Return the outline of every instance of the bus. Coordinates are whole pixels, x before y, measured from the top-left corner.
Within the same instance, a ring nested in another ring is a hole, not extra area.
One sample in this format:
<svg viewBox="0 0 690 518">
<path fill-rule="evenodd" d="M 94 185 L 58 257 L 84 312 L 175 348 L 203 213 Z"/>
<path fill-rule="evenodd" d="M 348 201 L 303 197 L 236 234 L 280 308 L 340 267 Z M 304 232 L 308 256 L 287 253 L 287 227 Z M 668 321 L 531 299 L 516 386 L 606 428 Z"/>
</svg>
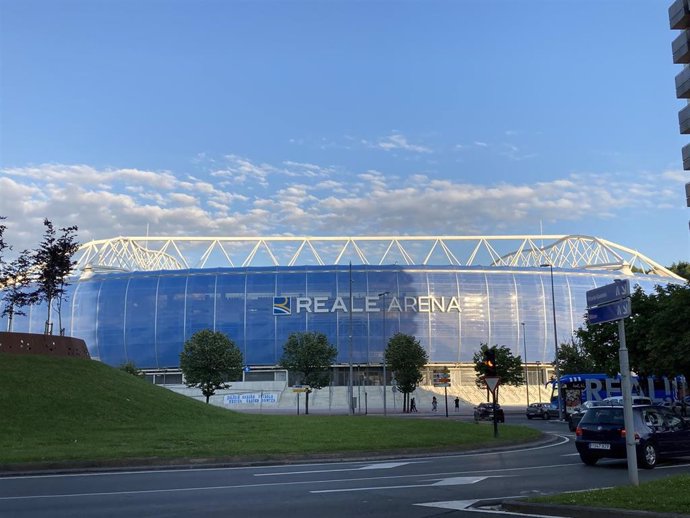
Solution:
<svg viewBox="0 0 690 518">
<path fill-rule="evenodd" d="M 584 374 L 566 374 L 561 376 L 558 384 L 555 378 L 546 383 L 552 385 L 551 402 L 557 406 L 558 402 L 557 384 L 560 385 L 561 397 L 563 404 L 563 410 L 566 416 L 572 412 L 585 401 L 600 401 L 607 397 L 622 396 L 621 375 L 614 376 L 598 373 L 588 373 Z M 685 376 L 678 376 L 674 378 L 652 376 L 642 377 L 632 374 L 631 379 L 633 395 L 649 397 L 656 404 L 667 404 L 671 405 L 683 399 L 688 393 Z"/>
</svg>

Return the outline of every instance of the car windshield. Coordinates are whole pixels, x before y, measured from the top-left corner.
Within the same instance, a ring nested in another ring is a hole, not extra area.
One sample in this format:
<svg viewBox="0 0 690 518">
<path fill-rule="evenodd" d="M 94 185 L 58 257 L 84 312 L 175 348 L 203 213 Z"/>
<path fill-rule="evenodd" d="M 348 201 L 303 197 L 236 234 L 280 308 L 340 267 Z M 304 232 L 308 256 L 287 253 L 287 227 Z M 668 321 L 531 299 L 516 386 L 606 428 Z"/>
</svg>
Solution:
<svg viewBox="0 0 690 518">
<path fill-rule="evenodd" d="M 580 425 L 589 424 L 603 424 L 622 425 L 624 421 L 623 414 L 623 408 L 601 407 L 595 407 L 588 410 L 587 411 L 580 422 Z"/>
</svg>

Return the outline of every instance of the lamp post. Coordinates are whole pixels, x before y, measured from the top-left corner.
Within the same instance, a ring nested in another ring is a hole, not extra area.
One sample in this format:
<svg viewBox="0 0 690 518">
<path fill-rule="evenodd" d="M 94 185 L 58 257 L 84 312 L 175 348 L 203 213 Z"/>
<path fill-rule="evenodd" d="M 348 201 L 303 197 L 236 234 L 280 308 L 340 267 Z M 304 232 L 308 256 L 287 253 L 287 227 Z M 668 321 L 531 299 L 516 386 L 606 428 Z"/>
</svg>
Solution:
<svg viewBox="0 0 690 518">
<path fill-rule="evenodd" d="M 558 400 L 558 412 L 559 420 L 563 420 L 562 409 L 562 397 L 560 388 L 560 379 L 558 367 L 558 360 L 559 350 L 557 334 L 556 320 L 555 297 L 553 269 L 553 265 L 550 263 L 546 264 L 541 264 L 540 267 L 549 267 L 550 271 L 551 284 L 552 300 L 553 323 L 554 327 L 554 334 L 555 354 L 556 358 L 554 364 L 554 372 L 556 377 L 556 381 Z"/>
<path fill-rule="evenodd" d="M 383 316 L 382 314 L 383 328 L 382 333 L 384 350 L 383 351 L 383 406 L 384 416 L 388 415 L 387 414 L 387 406 L 386 402 L 387 390 L 387 374 L 385 353 L 386 345 L 386 314 L 387 310 L 386 305 L 386 296 L 391 293 L 387 291 L 378 294 L 379 298 L 383 297 Z"/>
<path fill-rule="evenodd" d="M 349 367 L 348 390 L 348 398 L 349 396 L 348 406 L 350 410 L 350 415 L 354 415 L 355 411 L 353 397 L 353 365 L 352 361 L 353 337 L 353 323 L 352 319 L 353 309 L 352 276 L 352 264 L 350 261 L 349 266 Z"/>
<path fill-rule="evenodd" d="M 528 408 L 529 406 L 529 382 L 528 378 L 527 355 L 526 343 L 525 328 L 525 324 L 523 321 L 521 324 L 522 328 L 523 340 L 524 353 L 525 371 L 526 391 L 527 403 Z"/>
</svg>

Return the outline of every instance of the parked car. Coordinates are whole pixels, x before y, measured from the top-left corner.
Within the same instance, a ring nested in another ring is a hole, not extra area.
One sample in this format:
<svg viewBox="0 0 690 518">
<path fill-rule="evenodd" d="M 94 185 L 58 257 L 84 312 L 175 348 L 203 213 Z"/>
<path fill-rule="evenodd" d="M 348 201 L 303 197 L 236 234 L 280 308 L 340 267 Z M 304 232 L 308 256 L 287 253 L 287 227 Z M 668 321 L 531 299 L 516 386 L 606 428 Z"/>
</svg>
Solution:
<svg viewBox="0 0 690 518">
<path fill-rule="evenodd" d="M 632 407 L 638 465 L 646 469 L 654 468 L 660 458 L 690 455 L 690 419 L 681 417 L 664 408 L 648 405 Z M 625 430 L 622 406 L 596 406 L 587 410 L 576 429 L 576 447 L 582 461 L 588 465 L 594 465 L 601 458 L 626 458 Z"/>
<path fill-rule="evenodd" d="M 526 409 L 526 418 L 531 419 L 536 417 L 546 420 L 552 418 L 552 417 L 557 418 L 559 417 L 558 412 L 558 406 L 548 403 L 531 403 Z"/>
<path fill-rule="evenodd" d="M 580 405 L 575 408 L 571 413 L 569 413 L 567 418 L 570 431 L 576 431 L 577 426 L 584 415 L 589 408 L 596 406 L 600 406 L 607 403 L 601 401 L 585 401 Z"/>
<path fill-rule="evenodd" d="M 639 396 L 633 396 L 632 401 L 632 405 L 652 405 L 653 401 L 649 397 Z M 613 396 L 602 399 L 603 403 L 618 406 L 623 406 L 623 396 Z"/>
<path fill-rule="evenodd" d="M 504 410 L 501 408 L 500 404 L 486 403 L 481 403 L 474 407 L 474 417 L 475 421 L 482 420 L 493 420 L 494 410 L 494 406 L 495 404 L 496 416 L 496 420 L 501 423 L 505 422 Z"/>
</svg>

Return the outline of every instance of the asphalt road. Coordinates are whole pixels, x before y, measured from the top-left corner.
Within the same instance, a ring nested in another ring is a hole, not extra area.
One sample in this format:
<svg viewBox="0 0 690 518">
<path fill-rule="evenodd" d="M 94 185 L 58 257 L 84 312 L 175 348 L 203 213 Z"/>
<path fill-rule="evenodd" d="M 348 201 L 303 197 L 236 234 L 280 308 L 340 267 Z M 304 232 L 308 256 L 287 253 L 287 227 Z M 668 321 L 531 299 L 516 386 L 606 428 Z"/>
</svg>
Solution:
<svg viewBox="0 0 690 518">
<path fill-rule="evenodd" d="M 527 424 L 546 430 L 555 439 L 549 444 L 503 451 L 351 462 L 276 465 L 271 466 L 201 469 L 131 471 L 104 473 L 37 475 L 0 478 L 0 517 L 7 517 L 204 517 L 223 516 L 260 517 L 283 516 L 305 517 L 468 516 L 474 517 L 498 515 L 466 508 L 479 500 L 506 498 L 628 484 L 627 465 L 622 461 L 601 461 L 596 467 L 587 467 L 581 463 L 573 445 L 574 436 L 564 423 L 552 421 L 530 421 L 515 415 L 509 421 Z M 690 473 L 690 459 L 686 458 L 663 464 L 651 471 L 639 470 L 640 482 L 674 474 Z"/>
</svg>

